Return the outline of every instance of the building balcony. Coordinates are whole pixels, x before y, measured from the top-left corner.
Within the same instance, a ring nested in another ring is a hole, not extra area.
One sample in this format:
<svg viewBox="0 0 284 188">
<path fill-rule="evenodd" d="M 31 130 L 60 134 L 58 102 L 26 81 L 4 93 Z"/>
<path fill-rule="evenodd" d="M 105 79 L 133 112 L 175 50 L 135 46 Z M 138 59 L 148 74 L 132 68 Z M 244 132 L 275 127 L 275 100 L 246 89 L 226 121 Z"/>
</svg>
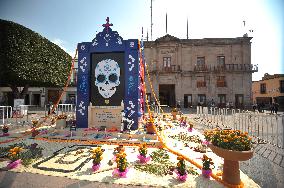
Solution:
<svg viewBox="0 0 284 188">
<path fill-rule="evenodd" d="M 217 87 L 226 87 L 227 85 L 226 86 L 226 81 L 220 80 L 218 80 L 216 84 Z"/>
<path fill-rule="evenodd" d="M 172 65 L 169 67 L 162 67 L 162 72 L 181 72 L 181 70 L 180 65 Z"/>
<path fill-rule="evenodd" d="M 239 72 L 237 71 L 244 72 L 258 72 L 258 67 L 257 65 L 247 64 L 224 64 L 226 65 L 213 66 L 209 67 L 211 68 L 211 71 L 215 71 L 220 72 L 225 71 L 232 72 L 230 71 L 234 72 L 236 71 Z"/>
<path fill-rule="evenodd" d="M 194 71 L 197 72 L 207 72 L 208 70 L 208 69 L 207 65 L 195 65 L 194 67 Z"/>
<path fill-rule="evenodd" d="M 214 66 L 210 65 L 195 65 L 194 68 L 194 72 L 258 72 L 258 67 L 257 65 L 247 64 L 227 64 L 223 65 Z"/>
<path fill-rule="evenodd" d="M 160 67 L 162 68 L 154 67 L 150 67 L 149 70 L 150 73 L 174 73 L 181 72 L 181 70 L 180 65 L 172 65 L 169 67 Z"/>
<path fill-rule="evenodd" d="M 206 82 L 204 81 L 197 81 L 197 85 L 196 86 L 197 88 L 206 87 Z"/>
</svg>

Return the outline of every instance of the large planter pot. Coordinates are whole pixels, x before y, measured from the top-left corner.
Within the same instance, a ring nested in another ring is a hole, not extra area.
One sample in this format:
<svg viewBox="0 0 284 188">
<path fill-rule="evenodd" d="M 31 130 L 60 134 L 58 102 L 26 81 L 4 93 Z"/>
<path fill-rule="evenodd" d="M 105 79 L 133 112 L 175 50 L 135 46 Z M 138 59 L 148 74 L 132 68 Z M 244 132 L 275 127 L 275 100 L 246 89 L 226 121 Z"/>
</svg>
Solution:
<svg viewBox="0 0 284 188">
<path fill-rule="evenodd" d="M 248 151 L 237 151 L 229 150 L 218 147 L 211 144 L 208 144 L 209 148 L 217 155 L 220 157 L 224 158 L 223 172 L 222 177 L 223 181 L 233 185 L 237 185 L 241 184 L 240 175 L 239 165 L 239 161 L 244 161 L 248 160 L 253 157 L 253 152 L 252 150 Z"/>
<path fill-rule="evenodd" d="M 127 167 L 126 170 L 123 172 L 119 171 L 118 167 L 116 170 L 115 168 L 113 172 L 112 173 L 112 174 L 114 177 L 125 178 L 127 177 L 127 174 L 129 170 Z"/>
<path fill-rule="evenodd" d="M 4 133 L 8 133 L 9 128 L 8 130 L 8 128 L 3 128 L 2 131 Z"/>
<path fill-rule="evenodd" d="M 66 126 L 66 119 L 57 119 L 56 122 L 56 128 L 59 129 L 64 129 Z"/>
<path fill-rule="evenodd" d="M 206 169 L 202 169 L 202 176 L 206 178 L 210 178 L 211 173 L 212 175 L 212 170 L 211 169 L 207 170 Z"/>
<path fill-rule="evenodd" d="M 99 170 L 100 166 L 100 164 L 93 164 L 92 169 L 94 172 L 98 170 Z"/>
<path fill-rule="evenodd" d="M 144 164 L 148 162 L 149 160 L 150 162 L 151 157 L 150 156 L 146 157 L 142 155 L 138 154 L 140 155 L 137 155 L 138 160 L 139 158 L 140 163 L 143 163 Z"/>
<path fill-rule="evenodd" d="M 7 165 L 8 170 L 9 169 L 13 169 L 17 167 L 21 164 L 21 160 L 19 158 L 18 160 L 9 162 Z"/>
<path fill-rule="evenodd" d="M 156 126 L 152 123 L 147 123 L 146 128 L 147 135 L 148 134 L 155 134 L 155 131 L 154 126 Z"/>
</svg>

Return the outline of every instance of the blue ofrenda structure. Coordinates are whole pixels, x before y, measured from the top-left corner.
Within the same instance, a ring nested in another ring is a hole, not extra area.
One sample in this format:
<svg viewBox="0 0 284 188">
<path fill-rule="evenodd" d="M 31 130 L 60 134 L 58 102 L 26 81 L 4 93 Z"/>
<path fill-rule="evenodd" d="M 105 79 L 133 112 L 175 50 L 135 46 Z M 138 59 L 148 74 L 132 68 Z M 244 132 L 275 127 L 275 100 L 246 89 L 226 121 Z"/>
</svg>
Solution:
<svg viewBox="0 0 284 188">
<path fill-rule="evenodd" d="M 124 83 L 124 87 L 120 97 L 124 103 L 124 110 L 126 118 L 127 118 L 133 122 L 131 129 L 134 130 L 138 128 L 138 118 L 142 115 L 144 106 L 143 82 L 144 72 L 143 65 L 139 39 L 134 39 L 124 40 L 117 32 L 108 27 L 113 25 L 108 23 L 110 19 L 106 18 L 107 23 L 103 24 L 104 28 L 102 32 L 99 32 L 91 42 L 84 42 L 78 43 L 78 63 L 77 86 L 76 122 L 76 126 L 79 128 L 88 128 L 88 107 L 91 101 L 91 94 L 93 93 L 90 88 L 97 88 L 92 86 L 92 77 L 94 73 L 94 62 L 92 58 L 95 54 L 105 55 L 105 59 L 108 59 L 108 54 L 123 54 L 124 61 L 123 64 L 123 70 L 119 70 L 124 73 L 124 79 L 119 81 Z M 94 97 L 92 106 L 99 106 L 95 103 L 99 103 L 99 98 Z M 108 78 L 102 76 L 95 78 L 101 81 Z M 114 95 L 106 99 L 108 102 Z M 112 80 L 119 78 L 114 76 Z M 106 104 L 105 106 L 112 105 L 110 104 Z M 108 68 L 106 65 L 104 69 Z M 107 81 L 106 84 L 110 84 Z M 103 92 L 105 90 L 101 88 Z"/>
</svg>

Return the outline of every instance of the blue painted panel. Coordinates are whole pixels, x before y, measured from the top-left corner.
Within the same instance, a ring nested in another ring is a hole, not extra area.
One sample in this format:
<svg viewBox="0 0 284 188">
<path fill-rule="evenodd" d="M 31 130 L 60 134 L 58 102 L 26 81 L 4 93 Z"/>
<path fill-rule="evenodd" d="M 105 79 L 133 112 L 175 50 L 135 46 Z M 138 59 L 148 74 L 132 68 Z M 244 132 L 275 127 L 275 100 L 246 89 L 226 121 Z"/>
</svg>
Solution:
<svg viewBox="0 0 284 188">
<path fill-rule="evenodd" d="M 131 74 L 127 76 L 126 75 L 125 86 L 126 84 L 125 98 L 138 98 L 139 92 L 138 84 L 139 76 L 138 74 Z"/>
<path fill-rule="evenodd" d="M 130 39 L 126 41 L 126 49 L 129 50 L 137 50 L 138 48 L 138 40 L 136 39 Z"/>
<path fill-rule="evenodd" d="M 83 43 L 78 43 L 77 47 L 78 51 L 78 53 L 88 53 L 89 51 L 89 50 L 91 43 L 89 42 L 81 42 Z"/>
<path fill-rule="evenodd" d="M 126 76 L 132 74 L 132 75 L 140 73 L 139 72 L 139 63 L 138 52 L 136 51 L 127 51 L 125 56 L 125 68 Z"/>
<path fill-rule="evenodd" d="M 98 33 L 95 38 L 94 38 L 90 47 L 90 51 L 91 53 L 96 52 L 107 52 L 124 51 L 125 49 L 125 42 L 124 42 L 122 37 L 120 37 L 117 31 L 112 31 L 111 27 L 110 29 L 109 27 L 108 30 L 104 29 L 103 31 Z"/>
<path fill-rule="evenodd" d="M 88 127 L 88 108 L 90 97 L 89 97 L 90 79 L 88 74 L 80 74 L 82 75 L 78 75 L 77 82 L 77 99 L 76 112 L 76 116 L 77 122 L 76 120 L 77 127 L 82 128 Z"/>
<path fill-rule="evenodd" d="M 88 111 L 89 99 L 79 93 L 78 93 L 77 97 L 76 114 L 76 123 L 78 128 L 83 128 L 88 127 Z"/>
<path fill-rule="evenodd" d="M 134 130 L 138 129 L 138 111 L 139 113 L 138 106 L 139 108 L 138 103 L 138 99 L 126 99 L 124 105 L 125 103 L 125 112 L 126 118 L 127 118 L 133 121 L 132 124 L 131 129 Z"/>
<path fill-rule="evenodd" d="M 90 75 L 88 74 L 80 74 L 82 75 L 78 75 L 77 80 L 77 94 L 79 94 L 87 97 L 88 95 L 89 97 L 90 83 Z"/>
<path fill-rule="evenodd" d="M 90 69 L 91 65 L 90 58 L 90 54 L 88 53 L 79 53 L 78 56 L 78 76 L 82 74 L 90 74 Z"/>
</svg>

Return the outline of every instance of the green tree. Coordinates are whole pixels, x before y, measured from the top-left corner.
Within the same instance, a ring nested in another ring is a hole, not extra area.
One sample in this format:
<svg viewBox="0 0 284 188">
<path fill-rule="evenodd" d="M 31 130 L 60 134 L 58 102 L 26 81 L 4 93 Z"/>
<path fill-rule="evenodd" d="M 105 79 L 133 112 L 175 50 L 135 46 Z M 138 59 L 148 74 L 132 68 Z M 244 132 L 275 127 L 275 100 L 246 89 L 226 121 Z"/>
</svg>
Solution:
<svg viewBox="0 0 284 188">
<path fill-rule="evenodd" d="M 14 98 L 24 98 L 28 90 L 28 86 L 63 86 L 67 80 L 71 65 L 71 56 L 55 44 L 51 42 L 37 33 L 23 26 L 13 22 L 0 19 L 0 85 L 5 86 L 9 86 L 12 90 Z M 18 87 L 23 87 L 22 91 L 18 91 Z"/>
</svg>

